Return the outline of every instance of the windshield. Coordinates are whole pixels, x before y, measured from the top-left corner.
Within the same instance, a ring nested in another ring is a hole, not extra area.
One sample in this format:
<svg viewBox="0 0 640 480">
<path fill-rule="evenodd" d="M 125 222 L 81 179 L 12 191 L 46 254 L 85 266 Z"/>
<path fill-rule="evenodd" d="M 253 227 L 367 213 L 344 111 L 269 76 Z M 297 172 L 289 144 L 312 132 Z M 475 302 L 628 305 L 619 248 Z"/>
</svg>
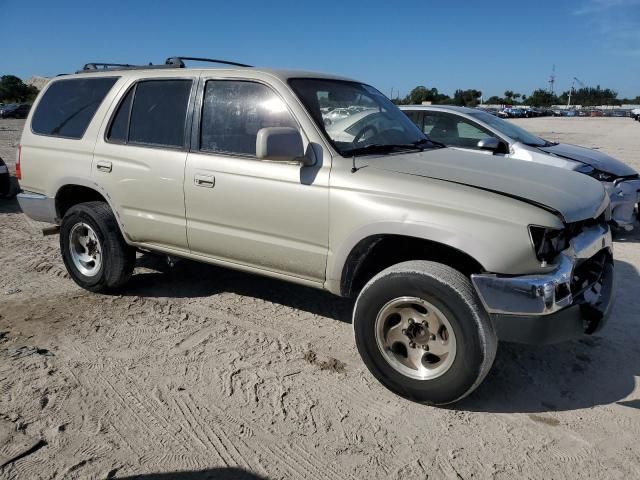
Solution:
<svg viewBox="0 0 640 480">
<path fill-rule="evenodd" d="M 472 116 L 517 142 L 520 142 L 532 146 L 541 147 L 550 145 L 550 143 L 543 139 L 519 127 L 512 123 L 485 112 L 478 111 L 469 114 Z"/>
<path fill-rule="evenodd" d="M 315 121 L 341 155 L 348 156 L 359 154 L 378 153 L 411 148 L 422 148 L 434 146 L 403 112 L 382 94 L 370 86 L 354 82 L 335 80 L 303 78 L 289 80 L 290 84 Z"/>
</svg>

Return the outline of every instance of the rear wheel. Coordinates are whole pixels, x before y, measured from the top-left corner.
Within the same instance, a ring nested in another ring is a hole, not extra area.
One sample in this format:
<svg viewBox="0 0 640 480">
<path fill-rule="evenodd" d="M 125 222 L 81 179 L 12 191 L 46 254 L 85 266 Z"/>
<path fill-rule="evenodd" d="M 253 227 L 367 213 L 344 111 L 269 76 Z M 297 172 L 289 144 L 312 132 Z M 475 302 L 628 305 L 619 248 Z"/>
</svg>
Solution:
<svg viewBox="0 0 640 480">
<path fill-rule="evenodd" d="M 69 209 L 62 220 L 60 235 L 60 244 L 63 260 L 68 271 L 73 280 L 81 287 L 94 292 L 114 290 L 126 283 L 132 272 L 135 265 L 135 249 L 127 245 L 122 236 L 118 227 L 116 219 L 108 205 L 104 202 L 97 201 L 78 204 Z"/>
<path fill-rule="evenodd" d="M 383 271 L 370 280 L 359 295 L 354 310 L 353 326 L 358 350 L 369 370 L 382 384 L 399 395 L 418 402 L 441 405 L 457 401 L 469 394 L 481 383 L 493 363 L 497 347 L 497 339 L 491 322 L 478 300 L 469 279 L 459 272 L 445 265 L 424 261 L 412 261 L 398 264 Z"/>
</svg>

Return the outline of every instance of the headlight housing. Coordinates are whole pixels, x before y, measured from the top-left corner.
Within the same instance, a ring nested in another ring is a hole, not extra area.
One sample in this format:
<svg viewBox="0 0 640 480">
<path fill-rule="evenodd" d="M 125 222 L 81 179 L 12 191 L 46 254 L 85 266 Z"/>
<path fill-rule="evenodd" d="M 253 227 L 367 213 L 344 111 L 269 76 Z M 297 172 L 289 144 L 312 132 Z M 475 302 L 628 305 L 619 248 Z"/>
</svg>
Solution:
<svg viewBox="0 0 640 480">
<path fill-rule="evenodd" d="M 529 227 L 529 233 L 536 256 L 539 261 L 543 263 L 551 263 L 557 255 L 568 247 L 568 240 L 564 229 L 559 229 L 530 225 Z"/>
<path fill-rule="evenodd" d="M 596 169 L 588 164 L 584 164 L 577 167 L 575 171 L 588 175 L 600 181 L 605 182 L 613 182 L 617 178 L 615 175 Z"/>
</svg>

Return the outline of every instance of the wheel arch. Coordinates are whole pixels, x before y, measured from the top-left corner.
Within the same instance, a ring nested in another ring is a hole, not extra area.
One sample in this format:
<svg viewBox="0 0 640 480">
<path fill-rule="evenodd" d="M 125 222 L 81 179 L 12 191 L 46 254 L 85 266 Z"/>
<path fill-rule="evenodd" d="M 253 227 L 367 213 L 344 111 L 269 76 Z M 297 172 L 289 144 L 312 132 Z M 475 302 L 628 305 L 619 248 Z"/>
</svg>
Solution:
<svg viewBox="0 0 640 480">
<path fill-rule="evenodd" d="M 101 201 L 107 203 L 116 218 L 118 227 L 126 242 L 130 242 L 120 218 L 118 211 L 115 207 L 108 193 L 97 184 L 83 179 L 64 179 L 67 181 L 62 181 L 56 189 L 54 197 L 55 203 L 55 207 L 58 223 L 60 223 L 66 212 L 72 207 L 78 204 L 93 201 Z"/>
<path fill-rule="evenodd" d="M 403 234 L 384 233 L 370 235 L 358 241 L 349 252 L 342 266 L 338 287 L 341 296 L 351 296 L 360 291 L 365 284 L 378 273 L 386 268 L 398 263 L 411 260 L 429 260 L 445 264 L 467 275 L 480 272 L 485 270 L 482 264 L 472 256 L 457 248 L 439 241 Z"/>
</svg>

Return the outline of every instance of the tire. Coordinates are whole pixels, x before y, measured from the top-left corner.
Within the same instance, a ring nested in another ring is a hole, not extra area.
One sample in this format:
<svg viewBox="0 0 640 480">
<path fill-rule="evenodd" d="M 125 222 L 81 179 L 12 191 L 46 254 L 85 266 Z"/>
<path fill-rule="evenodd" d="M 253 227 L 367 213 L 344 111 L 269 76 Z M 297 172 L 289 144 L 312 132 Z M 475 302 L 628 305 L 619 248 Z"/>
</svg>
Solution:
<svg viewBox="0 0 640 480">
<path fill-rule="evenodd" d="M 65 215 L 62 221 L 60 233 L 60 247 L 64 263 L 71 277 L 80 287 L 93 292 L 102 292 L 113 291 L 124 285 L 131 275 L 135 265 L 135 249 L 126 244 L 121 234 L 115 216 L 106 202 L 94 201 L 76 205 L 70 208 Z"/>
<path fill-rule="evenodd" d="M 353 323 L 356 345 L 367 368 L 385 387 L 405 398 L 425 404 L 442 405 L 453 403 L 470 394 L 483 380 L 493 364 L 497 347 L 497 339 L 493 325 L 478 298 L 469 279 L 461 273 L 445 265 L 427 261 L 410 261 L 395 265 L 381 272 L 368 282 L 358 296 L 354 309 Z M 410 341 L 391 342 L 403 336 Z M 412 359 L 416 361 L 417 369 L 412 368 Z M 406 319 L 416 317 L 412 324 Z"/>
<path fill-rule="evenodd" d="M 0 198 L 10 198 L 12 185 L 11 182 L 11 177 L 7 174 L 2 174 L 0 177 Z"/>
</svg>

